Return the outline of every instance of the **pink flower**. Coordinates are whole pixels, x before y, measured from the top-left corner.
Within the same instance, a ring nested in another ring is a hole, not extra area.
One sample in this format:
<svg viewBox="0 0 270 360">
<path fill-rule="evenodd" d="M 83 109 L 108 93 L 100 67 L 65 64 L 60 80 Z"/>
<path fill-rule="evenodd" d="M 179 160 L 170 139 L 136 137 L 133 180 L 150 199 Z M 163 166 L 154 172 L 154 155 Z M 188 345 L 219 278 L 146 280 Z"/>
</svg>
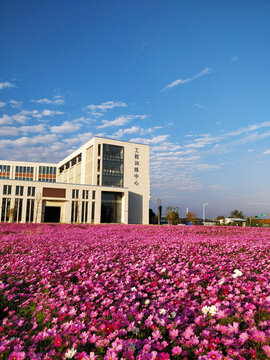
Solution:
<svg viewBox="0 0 270 360">
<path fill-rule="evenodd" d="M 62 343 L 62 339 L 60 335 L 57 335 L 55 338 L 54 342 L 54 346 L 58 348 L 59 347 L 61 347 Z"/>
<path fill-rule="evenodd" d="M 178 346 L 176 346 L 172 348 L 172 355 L 180 355 L 182 352 L 182 348 Z"/>
<path fill-rule="evenodd" d="M 161 352 L 163 353 L 159 353 L 157 356 L 157 359 L 162 360 L 170 360 L 170 357 L 168 353 Z"/>
<path fill-rule="evenodd" d="M 170 331 L 170 336 L 173 340 L 178 336 L 179 332 L 177 329 L 174 329 Z"/>
<path fill-rule="evenodd" d="M 268 345 L 264 345 L 262 348 L 267 356 L 267 358 L 270 358 L 270 346 Z"/>
<path fill-rule="evenodd" d="M 108 350 L 104 358 L 104 360 L 113 360 L 118 359 L 117 353 L 112 350 Z"/>
<path fill-rule="evenodd" d="M 21 352 L 15 351 L 11 353 L 8 359 L 9 360 L 21 360 L 25 359 L 25 352 Z"/>
<path fill-rule="evenodd" d="M 254 331 L 252 335 L 252 336 L 255 341 L 265 343 L 266 341 L 266 336 L 264 332 L 260 331 L 256 330 L 258 331 Z"/>
</svg>

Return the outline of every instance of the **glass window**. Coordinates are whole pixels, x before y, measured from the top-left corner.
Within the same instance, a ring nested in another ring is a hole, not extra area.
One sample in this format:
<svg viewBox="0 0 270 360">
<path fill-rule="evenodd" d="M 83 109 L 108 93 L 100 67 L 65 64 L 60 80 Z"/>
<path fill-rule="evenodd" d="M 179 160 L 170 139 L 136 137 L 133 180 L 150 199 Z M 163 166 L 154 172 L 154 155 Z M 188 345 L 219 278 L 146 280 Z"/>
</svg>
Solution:
<svg viewBox="0 0 270 360">
<path fill-rule="evenodd" d="M 91 222 L 94 222 L 95 220 L 95 202 L 92 202 L 91 217 Z"/>
<path fill-rule="evenodd" d="M 102 181 L 102 186 L 108 186 L 123 187 L 123 174 L 124 148 L 120 146 L 116 146 L 107 144 L 103 144 L 103 148 Z"/>
<path fill-rule="evenodd" d="M 72 192 L 72 198 L 74 199 L 78 199 L 79 195 L 79 190 L 75 189 L 73 189 Z"/>
<path fill-rule="evenodd" d="M 98 144 L 98 156 L 101 156 L 101 144 Z"/>
<path fill-rule="evenodd" d="M 78 158 L 78 163 L 81 162 L 82 154 L 79 154 L 77 158 Z"/>
<path fill-rule="evenodd" d="M 23 186 L 16 186 L 16 190 L 15 194 L 21 196 L 23 196 Z"/>
<path fill-rule="evenodd" d="M 0 165 L 0 179 L 9 179 L 10 177 L 10 166 L 6 165 Z"/>
<path fill-rule="evenodd" d="M 3 195 L 11 195 L 12 186 L 10 185 L 3 185 Z"/>
<path fill-rule="evenodd" d="M 83 190 L 82 193 L 82 198 L 84 199 L 88 199 L 89 193 L 89 191 L 87 190 Z"/>
<path fill-rule="evenodd" d="M 33 222 L 34 220 L 34 208 L 35 200 L 33 199 L 27 199 L 26 216 L 26 222 Z"/>
<path fill-rule="evenodd" d="M 96 196 L 96 191 L 92 191 L 92 199 L 95 200 Z"/>
<path fill-rule="evenodd" d="M 2 222 L 6 222 L 9 221 L 10 211 L 10 198 L 2 198 L 2 205 L 1 220 Z"/>
<path fill-rule="evenodd" d="M 27 192 L 27 196 L 35 196 L 35 187 L 28 187 Z"/>
</svg>

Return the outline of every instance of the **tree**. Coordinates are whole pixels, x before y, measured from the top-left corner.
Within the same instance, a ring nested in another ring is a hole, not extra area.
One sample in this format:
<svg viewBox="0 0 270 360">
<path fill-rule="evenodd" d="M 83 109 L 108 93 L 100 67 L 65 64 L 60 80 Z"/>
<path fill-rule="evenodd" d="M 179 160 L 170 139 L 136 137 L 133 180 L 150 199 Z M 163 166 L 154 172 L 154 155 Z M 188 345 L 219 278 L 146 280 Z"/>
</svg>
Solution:
<svg viewBox="0 0 270 360">
<path fill-rule="evenodd" d="M 234 210 L 230 212 L 229 218 L 234 218 L 245 219 L 245 216 L 242 210 Z"/>
<path fill-rule="evenodd" d="M 218 216 L 217 215 L 216 220 L 224 220 L 225 218 L 225 216 L 221 215 L 223 216 Z"/>
<path fill-rule="evenodd" d="M 225 225 L 225 216 L 221 215 L 223 216 L 217 216 L 216 218 L 216 222 L 217 220 L 220 224 Z"/>
<path fill-rule="evenodd" d="M 151 208 L 149 210 L 149 224 L 157 224 L 157 216 Z"/>
<path fill-rule="evenodd" d="M 180 223 L 181 221 L 179 215 L 179 211 L 178 207 L 168 206 L 166 209 L 166 213 L 165 217 L 168 221 L 169 225 L 175 225 Z"/>
<path fill-rule="evenodd" d="M 186 215 L 186 220 L 191 223 L 194 224 L 195 224 L 195 223 L 197 219 L 197 214 L 190 212 L 189 211 Z"/>
</svg>

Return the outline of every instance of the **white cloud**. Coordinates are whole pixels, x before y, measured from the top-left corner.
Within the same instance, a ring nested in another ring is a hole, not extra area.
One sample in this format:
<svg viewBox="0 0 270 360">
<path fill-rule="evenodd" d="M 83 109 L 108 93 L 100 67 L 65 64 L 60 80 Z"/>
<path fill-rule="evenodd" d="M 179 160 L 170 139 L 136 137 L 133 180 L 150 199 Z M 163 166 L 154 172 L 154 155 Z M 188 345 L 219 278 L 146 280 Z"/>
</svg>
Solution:
<svg viewBox="0 0 270 360">
<path fill-rule="evenodd" d="M 22 110 L 19 114 L 25 115 L 29 115 L 35 118 L 42 118 L 44 116 L 48 116 L 61 115 L 65 113 L 60 111 L 56 111 L 45 109 L 41 111 L 41 112 L 37 110 L 30 110 L 32 111 L 26 110 Z"/>
<path fill-rule="evenodd" d="M 0 127 L 0 136 L 4 137 L 5 136 L 18 136 L 21 132 L 22 134 L 33 133 L 41 133 L 46 131 L 46 130 L 43 124 L 37 124 L 39 125 L 25 126 L 18 127 L 10 126 L 4 126 Z"/>
<path fill-rule="evenodd" d="M 97 126 L 97 128 L 104 128 L 114 126 L 122 126 L 128 123 L 132 120 L 137 119 L 144 119 L 148 116 L 146 115 L 122 115 L 111 121 L 106 120 L 102 120 L 102 125 Z"/>
<path fill-rule="evenodd" d="M 107 101 L 109 102 L 105 102 L 99 105 L 90 105 L 86 106 L 86 109 L 88 109 L 92 111 L 92 114 L 98 117 L 104 114 L 102 114 L 103 113 L 109 109 L 112 109 L 116 107 L 127 107 L 127 104 L 123 102 L 119 101 L 113 102 L 115 101 Z M 101 110 L 101 113 L 100 112 Z"/>
<path fill-rule="evenodd" d="M 0 127 L 0 135 L 1 137 L 10 136 L 17 136 L 19 135 L 19 131 L 17 127 L 7 126 L 4 126 Z"/>
<path fill-rule="evenodd" d="M 36 100 L 31 100 L 31 102 L 42 104 L 46 104 L 59 105 L 63 105 L 65 102 L 62 97 L 63 96 L 57 95 L 52 99 L 44 98 Z"/>
<path fill-rule="evenodd" d="M 194 105 L 200 109 L 205 110 L 207 110 L 207 107 L 204 106 L 200 104 L 197 103 Z"/>
<path fill-rule="evenodd" d="M 130 127 L 132 128 L 120 129 L 111 136 L 114 138 L 120 138 L 125 135 L 128 134 L 138 133 L 141 130 L 140 127 L 134 126 Z"/>
<path fill-rule="evenodd" d="M 9 103 L 9 105 L 10 103 L 12 108 L 17 108 L 22 107 L 20 106 L 24 103 L 22 101 L 12 100 L 10 100 Z"/>
<path fill-rule="evenodd" d="M 15 115 L 10 116 L 5 114 L 0 118 L 0 125 L 7 125 L 11 124 L 15 121 L 20 123 L 24 123 L 30 118 L 25 115 L 23 115 L 20 113 Z"/>
<path fill-rule="evenodd" d="M 7 104 L 5 102 L 0 101 L 0 107 L 3 107 Z"/>
<path fill-rule="evenodd" d="M 111 136 L 113 138 L 120 138 L 125 135 L 128 134 L 132 134 L 139 133 L 137 134 L 143 135 L 151 133 L 157 129 L 158 129 L 162 128 L 157 126 L 156 127 L 150 128 L 142 128 L 138 126 L 132 126 L 131 128 L 121 129 L 120 129 Z"/>
<path fill-rule="evenodd" d="M 14 140 L 0 140 L 0 148 L 15 147 L 26 147 L 26 148 L 32 145 L 41 144 L 47 144 L 52 143 L 57 140 L 57 136 L 54 134 L 47 134 L 43 135 L 39 135 L 32 137 L 28 137 L 24 136 Z"/>
<path fill-rule="evenodd" d="M 194 80 L 206 75 L 210 74 L 212 69 L 207 67 L 201 71 L 197 74 L 190 78 L 184 79 L 178 79 L 165 86 L 162 90 L 163 91 L 169 88 L 172 88 L 180 84 L 185 84 L 194 81 Z"/>
<path fill-rule="evenodd" d="M 270 149 L 266 149 L 263 153 L 264 154 L 270 154 Z"/>
<path fill-rule="evenodd" d="M 67 133 L 74 132 L 80 129 L 81 128 L 81 124 L 79 123 L 74 123 L 74 121 L 64 121 L 61 125 L 57 126 L 52 126 L 50 130 L 51 130 L 52 133 Z"/>
<path fill-rule="evenodd" d="M 0 90 L 4 89 L 5 88 L 11 88 L 16 86 L 9 82 L 0 82 Z"/>
<path fill-rule="evenodd" d="M 87 132 L 85 133 L 79 134 L 72 138 L 64 139 L 63 142 L 68 144 L 71 145 L 77 145 L 84 144 L 88 141 L 93 137 L 93 134 L 91 132 Z"/>
<path fill-rule="evenodd" d="M 170 136 L 168 135 L 157 135 L 157 136 L 150 138 L 152 139 L 142 138 L 136 138 L 130 139 L 131 142 L 147 144 L 147 145 L 154 144 L 158 144 L 163 142 Z"/>
<path fill-rule="evenodd" d="M 12 116 L 9 116 L 5 114 L 0 118 L 0 125 L 7 125 L 12 123 L 13 121 Z"/>
</svg>

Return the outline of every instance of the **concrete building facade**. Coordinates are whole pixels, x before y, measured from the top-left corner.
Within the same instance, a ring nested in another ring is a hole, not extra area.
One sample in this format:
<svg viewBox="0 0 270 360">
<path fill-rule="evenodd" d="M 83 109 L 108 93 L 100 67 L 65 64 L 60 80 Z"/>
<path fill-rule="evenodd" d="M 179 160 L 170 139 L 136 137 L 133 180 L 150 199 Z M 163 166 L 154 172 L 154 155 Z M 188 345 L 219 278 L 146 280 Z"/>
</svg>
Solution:
<svg viewBox="0 0 270 360">
<path fill-rule="evenodd" d="M 57 164 L 51 163 L 40 163 L 13 161 L 0 161 L 0 222 L 35 222 L 40 223 L 44 222 L 77 223 L 104 223 L 149 224 L 149 201 L 150 191 L 149 168 L 149 147 L 146 145 L 97 137 L 96 136 Z"/>
</svg>

